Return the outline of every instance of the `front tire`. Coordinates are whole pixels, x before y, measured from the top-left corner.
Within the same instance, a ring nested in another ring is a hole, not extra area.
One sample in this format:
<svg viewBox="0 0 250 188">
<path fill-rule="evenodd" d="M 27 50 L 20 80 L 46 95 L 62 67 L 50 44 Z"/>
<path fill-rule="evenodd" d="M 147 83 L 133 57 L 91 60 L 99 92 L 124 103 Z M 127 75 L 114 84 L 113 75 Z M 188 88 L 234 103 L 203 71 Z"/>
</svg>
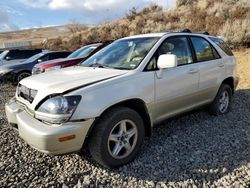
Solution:
<svg viewBox="0 0 250 188">
<path fill-rule="evenodd" d="M 231 108 L 232 94 L 232 90 L 230 86 L 226 84 L 222 84 L 213 102 L 210 104 L 209 109 L 210 114 L 218 116 L 219 115 L 225 114 L 229 112 Z"/>
<path fill-rule="evenodd" d="M 129 162 L 134 159 L 139 150 L 145 136 L 145 132 L 142 118 L 140 116 L 137 112 L 131 109 L 124 107 L 115 107 L 105 113 L 98 121 L 91 132 L 88 142 L 89 146 L 89 150 L 93 158 L 99 163 L 103 166 L 112 168 L 121 166 Z"/>
<path fill-rule="evenodd" d="M 16 78 L 17 85 L 22 79 L 23 79 L 27 77 L 31 76 L 31 73 L 27 72 L 21 72 L 20 74 L 19 72 Z"/>
</svg>

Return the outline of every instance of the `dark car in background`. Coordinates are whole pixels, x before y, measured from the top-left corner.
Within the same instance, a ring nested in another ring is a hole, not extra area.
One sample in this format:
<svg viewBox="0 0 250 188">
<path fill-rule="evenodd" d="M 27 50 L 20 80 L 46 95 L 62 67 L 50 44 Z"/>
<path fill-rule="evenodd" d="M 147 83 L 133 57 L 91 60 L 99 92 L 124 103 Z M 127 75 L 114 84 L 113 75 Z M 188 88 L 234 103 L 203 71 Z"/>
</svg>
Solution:
<svg viewBox="0 0 250 188">
<path fill-rule="evenodd" d="M 24 78 L 30 76 L 32 70 L 35 65 L 35 64 L 50 60 L 67 57 L 72 52 L 64 51 L 44 51 L 42 52 L 37 54 L 31 57 L 23 62 L 18 62 L 10 64 L 11 65 L 7 64 L 0 66 L 0 78 L 2 78 L 2 80 L 9 80 L 14 83 L 16 84 L 17 83 Z"/>
<path fill-rule="evenodd" d="M 46 71 L 54 70 L 63 68 L 76 65 L 85 60 L 112 42 L 114 41 L 107 41 L 105 42 L 96 43 L 84 46 L 81 48 L 75 51 L 66 58 L 43 62 L 35 65 L 32 71 L 32 74 L 38 74 L 42 73 Z"/>
<path fill-rule="evenodd" d="M 13 63 L 22 62 L 34 55 L 39 53 L 42 52 L 42 49 L 9 49 L 11 50 L 6 50 L 1 53 L 0 56 L 0 66 L 8 64 L 9 65 Z"/>
</svg>

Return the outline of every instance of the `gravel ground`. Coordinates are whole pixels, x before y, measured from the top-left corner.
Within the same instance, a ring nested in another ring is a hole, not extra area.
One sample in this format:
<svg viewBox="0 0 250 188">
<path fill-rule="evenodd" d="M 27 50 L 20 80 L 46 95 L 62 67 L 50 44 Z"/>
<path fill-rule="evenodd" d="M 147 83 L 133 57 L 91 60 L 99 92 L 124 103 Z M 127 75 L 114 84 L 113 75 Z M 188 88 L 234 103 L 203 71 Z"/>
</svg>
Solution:
<svg viewBox="0 0 250 188">
<path fill-rule="evenodd" d="M 250 187 L 250 96 L 244 90 L 238 90 L 235 94 L 233 102 L 232 110 L 229 114 L 218 117 L 210 116 L 205 110 L 197 111 L 166 121 L 154 129 L 153 136 L 145 141 L 141 152 L 133 162 L 118 169 L 108 170 L 100 166 L 93 161 L 87 151 L 82 152 L 82 155 L 77 154 L 73 154 L 62 156 L 51 156 L 43 154 L 31 148 L 7 125 L 6 118 L 4 114 L 4 104 L 8 99 L 14 95 L 14 87 L 7 84 L 3 84 L 0 89 L 0 181 L 0 187 L 216 187 L 220 186 L 225 187 Z"/>
</svg>

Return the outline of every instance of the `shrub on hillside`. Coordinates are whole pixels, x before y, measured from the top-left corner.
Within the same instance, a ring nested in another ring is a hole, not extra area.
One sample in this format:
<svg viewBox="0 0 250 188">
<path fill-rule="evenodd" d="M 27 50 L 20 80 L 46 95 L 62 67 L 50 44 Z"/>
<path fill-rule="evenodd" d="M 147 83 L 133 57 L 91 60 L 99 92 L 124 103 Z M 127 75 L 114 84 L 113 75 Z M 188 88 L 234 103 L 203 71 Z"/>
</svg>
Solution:
<svg viewBox="0 0 250 188">
<path fill-rule="evenodd" d="M 216 35 L 223 35 L 231 45 L 237 47 L 240 45 L 249 46 L 250 40 L 249 35 L 250 29 L 249 25 L 250 15 L 250 0 L 177 0 L 177 6 L 167 11 L 161 7 L 156 5 L 152 5 L 140 11 L 133 7 L 124 18 L 120 20 L 89 28 L 82 31 L 76 32 L 61 42 L 54 40 L 46 42 L 50 44 L 49 46 L 54 48 L 57 47 L 73 50 L 86 44 L 108 40 L 112 40 L 131 35 L 155 32 L 178 31 L 184 28 L 189 28 L 192 32 L 207 31 L 211 34 Z"/>
<path fill-rule="evenodd" d="M 226 41 L 231 45 L 237 48 L 238 47 L 243 45 L 249 47 L 250 47 L 250 32 L 249 28 L 250 24 L 250 20 L 249 19 L 245 19 L 243 20 L 227 21 L 222 28 L 221 31 L 222 36 L 225 37 Z"/>
</svg>

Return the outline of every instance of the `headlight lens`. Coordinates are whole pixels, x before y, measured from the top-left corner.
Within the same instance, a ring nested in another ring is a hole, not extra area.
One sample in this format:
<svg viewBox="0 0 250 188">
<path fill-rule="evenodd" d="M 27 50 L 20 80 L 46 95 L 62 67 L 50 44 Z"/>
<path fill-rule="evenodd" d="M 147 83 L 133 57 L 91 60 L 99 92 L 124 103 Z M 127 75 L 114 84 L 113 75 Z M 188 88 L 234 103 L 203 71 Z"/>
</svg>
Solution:
<svg viewBox="0 0 250 188">
<path fill-rule="evenodd" d="M 61 69 L 63 67 L 60 65 L 56 65 L 58 66 L 54 66 L 46 69 L 45 71 L 49 71 Z"/>
<path fill-rule="evenodd" d="M 45 101 L 38 109 L 35 114 L 36 118 L 49 123 L 58 124 L 68 121 L 74 112 L 81 99 L 81 96 L 55 96 L 57 97 L 53 97 Z"/>
</svg>

